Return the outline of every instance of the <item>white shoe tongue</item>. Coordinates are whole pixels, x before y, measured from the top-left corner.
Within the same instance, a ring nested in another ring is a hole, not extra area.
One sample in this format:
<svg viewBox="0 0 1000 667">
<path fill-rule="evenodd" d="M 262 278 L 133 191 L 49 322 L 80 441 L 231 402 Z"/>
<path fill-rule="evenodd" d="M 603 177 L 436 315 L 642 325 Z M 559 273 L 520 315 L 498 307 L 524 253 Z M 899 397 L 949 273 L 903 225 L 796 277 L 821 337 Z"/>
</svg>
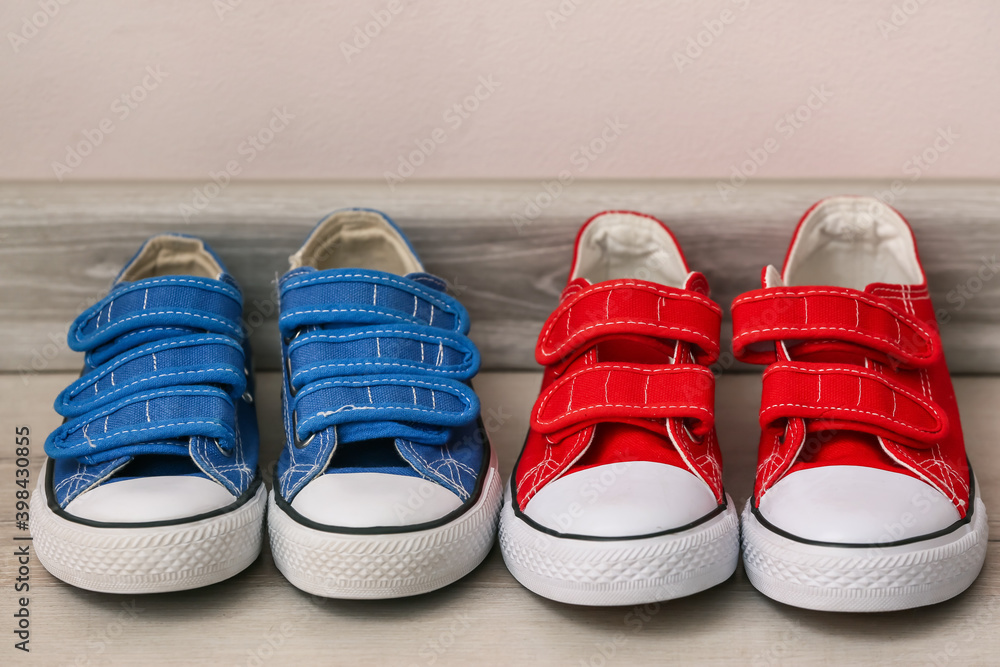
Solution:
<svg viewBox="0 0 1000 667">
<path fill-rule="evenodd" d="M 769 265 L 764 269 L 762 281 L 765 288 L 780 287 L 784 286 L 784 282 L 779 271 L 773 266 L 773 265 Z"/>
<path fill-rule="evenodd" d="M 769 265 L 763 270 L 762 283 L 765 288 L 781 287 L 786 286 L 780 272 L 772 265 Z M 876 289 L 888 285 L 893 286 L 888 283 L 874 282 L 865 286 L 861 291 L 868 293 L 872 293 Z"/>
<path fill-rule="evenodd" d="M 701 272 L 692 271 L 687 274 L 683 283 L 680 287 L 686 290 L 692 291 L 707 297 L 710 295 L 710 291 L 708 282 L 705 276 Z"/>
<path fill-rule="evenodd" d="M 710 296 L 708 280 L 702 273 L 696 272 L 689 272 L 681 285 L 667 285 L 670 287 L 674 287 L 695 292 L 705 296 Z M 578 277 L 569 282 L 567 287 L 572 286 L 580 288 L 590 287 L 593 284 L 586 278 L 582 277 Z"/>
</svg>

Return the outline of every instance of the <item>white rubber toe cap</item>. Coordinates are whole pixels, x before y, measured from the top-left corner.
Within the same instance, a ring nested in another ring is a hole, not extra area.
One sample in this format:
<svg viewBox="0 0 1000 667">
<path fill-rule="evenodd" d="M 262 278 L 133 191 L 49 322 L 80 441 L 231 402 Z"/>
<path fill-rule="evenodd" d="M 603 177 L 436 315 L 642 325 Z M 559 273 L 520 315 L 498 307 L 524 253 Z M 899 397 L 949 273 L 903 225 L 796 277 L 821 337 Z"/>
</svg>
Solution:
<svg viewBox="0 0 1000 667">
<path fill-rule="evenodd" d="M 639 461 L 596 466 L 568 474 L 544 486 L 528 503 L 523 512 L 528 518 L 545 527 L 561 533 L 601 537 L 628 537 L 658 533 L 690 524 L 716 509 L 718 505 L 713 493 L 705 482 L 688 471 L 668 464 Z"/>
<path fill-rule="evenodd" d="M 292 508 L 306 518 L 324 525 L 344 527 L 398 527 L 425 523 L 442 518 L 462 505 L 460 498 L 448 489 L 422 478 L 380 473 L 338 473 L 322 475 L 309 483 L 291 501 Z"/>
<path fill-rule="evenodd" d="M 219 483 L 203 477 L 189 476 L 159 476 L 107 482 L 78 496 L 64 508 L 67 513 L 86 520 L 111 523 L 136 523 L 184 519 L 224 508 L 235 502 L 235 497 Z"/>
<path fill-rule="evenodd" d="M 758 510 L 766 521 L 789 534 L 803 539 L 842 544 L 881 544 L 921 537 L 949 527 L 960 519 L 959 512 L 950 500 L 935 488 L 911 476 L 878 469 L 856 466 L 824 466 L 795 472 L 777 482 L 759 501 Z"/>
</svg>

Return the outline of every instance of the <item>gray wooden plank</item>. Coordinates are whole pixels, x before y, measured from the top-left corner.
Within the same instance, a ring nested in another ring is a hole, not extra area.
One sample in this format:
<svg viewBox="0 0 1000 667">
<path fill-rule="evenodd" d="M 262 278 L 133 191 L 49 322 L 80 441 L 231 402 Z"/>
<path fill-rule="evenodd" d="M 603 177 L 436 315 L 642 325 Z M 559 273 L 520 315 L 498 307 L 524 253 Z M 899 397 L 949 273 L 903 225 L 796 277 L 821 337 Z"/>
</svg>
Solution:
<svg viewBox="0 0 1000 667">
<path fill-rule="evenodd" d="M 884 192 L 889 185 L 876 181 L 826 182 L 751 182 L 722 200 L 714 182 L 577 182 L 567 186 L 559 196 L 548 200 L 541 182 L 429 182 L 405 184 L 392 193 L 381 183 L 232 183 L 200 210 L 192 208 L 194 184 L 0 183 L 0 323 L 0 370 L 65 370 L 77 368 L 80 360 L 58 341 L 75 314 L 102 294 L 119 268 L 143 239 L 156 232 L 175 230 L 202 236 L 220 252 L 246 291 L 248 321 L 265 320 L 254 337 L 259 368 L 278 367 L 273 308 L 273 282 L 315 221 L 328 211 L 345 206 L 369 206 L 388 212 L 410 236 L 429 269 L 448 280 L 472 314 L 474 339 L 482 346 L 486 368 L 532 369 L 534 337 L 554 304 L 567 274 L 572 242 L 579 225 L 592 214 L 608 208 L 631 208 L 661 217 L 675 230 L 691 266 L 707 274 L 722 305 L 757 285 L 762 265 L 781 262 L 796 220 L 811 203 L 827 194 Z M 1000 280 L 977 278 L 978 269 L 1000 252 L 1000 184 L 993 182 L 911 182 L 895 203 L 914 225 L 935 301 L 947 321 L 942 328 L 948 358 L 955 371 L 999 372 L 1000 364 Z M 533 215 L 531 201 L 549 202 Z"/>
<path fill-rule="evenodd" d="M 297 591 L 281 577 L 267 550 L 249 570 L 226 582 L 200 590 L 161 595 L 115 596 L 77 590 L 53 579 L 33 560 L 31 576 L 32 654 L 23 657 L 8 646 L 1 649 L 19 665 L 82 664 L 161 665 L 216 664 L 263 665 L 307 664 L 356 665 L 550 664 L 599 667 L 614 664 L 823 665 L 930 664 L 993 665 L 1000 650 L 1000 553 L 996 539 L 991 542 L 984 572 L 968 592 L 942 605 L 891 614 L 858 615 L 811 612 L 774 603 L 752 588 L 741 569 L 727 582 L 705 593 L 672 602 L 625 608 L 584 608 L 550 602 L 523 589 L 507 571 L 496 549 L 474 573 L 442 591 L 409 599 L 373 602 L 320 600 Z M 759 377 L 751 374 L 724 374 L 718 383 L 718 420 L 728 490 L 741 504 L 750 492 L 755 463 Z M 994 456 L 993 438 L 1000 427 L 1000 413 L 995 409 L 1000 377 L 958 377 L 955 384 L 969 446 L 996 537 L 1000 528 L 1000 457 Z M 485 409 L 498 417 L 491 435 L 506 477 L 520 448 L 540 379 L 539 373 L 482 373 L 475 382 Z M 15 425 L 29 424 L 33 434 L 35 475 L 42 462 L 41 447 L 45 434 L 60 421 L 50 407 L 53 396 L 74 377 L 71 372 L 34 376 L 25 388 L 16 375 L 0 375 L 0 438 L 10 438 Z M 277 373 L 260 375 L 258 397 L 265 466 L 275 459 L 281 444 Z M 0 497 L 12 498 L 12 447 L 0 446 Z M 0 552 L 0 581 L 10 581 L 15 568 L 10 548 Z M 0 535 L 15 533 L 8 508 L 0 514 Z"/>
</svg>

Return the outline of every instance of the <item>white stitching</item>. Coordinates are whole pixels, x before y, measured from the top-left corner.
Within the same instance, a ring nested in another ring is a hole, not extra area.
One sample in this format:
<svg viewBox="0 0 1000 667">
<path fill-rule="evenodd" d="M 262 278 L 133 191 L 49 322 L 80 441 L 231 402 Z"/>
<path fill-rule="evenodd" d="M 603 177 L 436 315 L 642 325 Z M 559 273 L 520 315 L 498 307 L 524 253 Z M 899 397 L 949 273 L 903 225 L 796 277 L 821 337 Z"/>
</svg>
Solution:
<svg viewBox="0 0 1000 667">
<path fill-rule="evenodd" d="M 741 332 L 734 336 L 734 344 L 741 339 L 752 334 L 785 331 L 791 331 L 795 332 L 804 331 L 836 331 L 853 333 L 863 338 L 883 342 L 891 345 L 898 352 L 902 352 L 902 356 L 917 359 L 926 359 L 932 356 L 929 354 L 917 354 L 906 351 L 899 347 L 897 343 L 889 339 L 869 333 L 859 331 L 844 327 L 833 327 L 829 326 L 815 327 L 773 327 L 741 331 Z M 926 347 L 929 353 L 932 349 L 932 345 L 928 344 Z"/>
<path fill-rule="evenodd" d="M 940 427 L 936 430 L 929 430 L 897 420 L 880 413 L 852 408 L 843 407 L 829 408 L 822 408 L 822 406 L 815 406 L 806 404 L 790 403 L 772 404 L 762 410 L 762 413 L 766 412 L 775 408 L 786 407 L 821 409 L 829 410 L 829 412 L 844 411 L 868 415 L 881 418 L 903 427 L 931 435 L 938 434 L 941 432 Z"/>
<path fill-rule="evenodd" d="M 95 438 L 86 437 L 92 448 L 96 446 L 94 443 L 128 433 L 136 433 L 149 431 L 176 426 L 202 424 L 220 424 L 221 421 L 196 420 L 195 421 L 175 422 L 151 427 L 147 427 L 136 429 L 121 430 L 107 436 L 102 436 Z M 59 446 L 58 449 L 66 449 Z M 84 428 L 85 431 L 89 423 Z M 61 441 L 65 442 L 65 438 Z"/>
<path fill-rule="evenodd" d="M 128 406 L 148 399 L 169 396 L 173 396 L 179 394 L 199 394 L 211 398 L 216 398 L 223 399 L 230 403 L 230 397 L 220 389 L 209 386 L 193 389 L 170 388 L 158 390 L 152 393 L 135 395 L 122 399 L 122 403 L 109 407 L 94 415 L 91 415 L 91 421 L 116 412 Z M 69 434 L 79 430 L 80 425 L 65 431 Z"/>
<path fill-rule="evenodd" d="M 368 280 L 377 280 L 395 285 L 405 292 L 421 296 L 431 303 L 436 303 L 444 310 L 450 313 L 446 302 L 435 296 L 422 286 L 418 290 L 410 283 L 389 277 L 364 274 L 343 274 L 335 276 L 328 275 L 304 279 L 293 278 L 283 286 L 282 291 L 286 292 L 308 284 L 319 282 L 327 283 L 350 282 L 339 279 L 344 278 L 364 278 Z"/>
<path fill-rule="evenodd" d="M 625 320 L 592 324 L 579 330 L 574 334 L 570 333 L 569 319 L 574 308 L 587 297 L 604 290 L 608 291 L 608 305 L 612 294 L 621 287 L 631 287 L 669 299 L 675 298 L 689 299 L 709 308 L 715 314 L 721 316 L 721 309 L 712 301 L 696 294 L 683 292 L 674 293 L 659 289 L 647 284 L 632 282 L 617 282 L 582 290 L 570 297 L 554 311 L 547 321 L 539 338 L 541 351 L 548 356 L 555 355 L 587 331 L 596 327 L 614 324 L 641 324 L 661 330 L 680 331 L 693 334 L 710 343 L 714 348 L 718 345 L 708 336 L 695 330 L 667 325 L 658 325 L 643 321 Z M 545 349 L 549 334 L 554 325 L 564 313 L 567 318 L 567 339 L 550 351 Z M 658 320 L 659 316 L 659 300 L 658 302 Z M 605 315 L 610 319 L 609 312 Z"/>
<path fill-rule="evenodd" d="M 458 387 L 446 384 L 430 382 L 418 379 L 408 378 L 377 377 L 369 380 L 330 380 L 322 382 L 310 383 L 307 388 L 298 393 L 299 398 L 321 388 L 336 386 L 365 386 L 375 382 L 382 384 L 391 383 L 398 383 L 405 386 L 412 385 L 423 387 L 436 387 L 444 390 L 455 397 L 461 395 L 461 387 Z"/>
<path fill-rule="evenodd" d="M 629 409 L 659 409 L 665 407 L 680 409 L 697 409 L 714 416 L 714 411 L 699 406 L 658 404 L 653 406 L 616 404 L 588 405 L 582 408 L 572 409 L 572 396 L 576 379 L 584 375 L 613 370 L 625 370 L 638 371 L 650 376 L 654 374 L 669 373 L 697 373 L 714 379 L 714 375 L 709 369 L 702 367 L 680 366 L 650 367 L 645 368 L 620 364 L 609 364 L 604 366 L 590 366 L 583 369 L 566 377 L 570 379 L 570 392 L 569 401 L 563 414 L 549 421 L 544 421 L 542 417 L 545 407 L 566 384 L 566 378 L 551 385 L 539 399 L 535 413 L 535 420 L 540 425 L 549 425 L 565 420 L 572 415 L 597 408 L 614 407 Z"/>
<path fill-rule="evenodd" d="M 215 322 L 224 326 L 231 330 L 236 331 L 240 330 L 238 326 L 234 326 L 232 322 L 206 315 L 190 311 L 173 311 L 159 310 L 146 313 L 142 313 L 118 320 L 114 323 L 114 327 L 135 319 L 140 319 L 160 315 L 181 315 L 209 321 Z M 81 335 L 82 327 L 77 327 L 74 333 L 75 341 L 81 342 L 85 339 Z M 87 336 L 88 340 L 94 338 L 96 334 Z"/>
<path fill-rule="evenodd" d="M 550 350 L 544 350 L 544 341 L 549 340 L 543 336 L 543 345 L 542 352 L 547 356 L 553 356 L 557 354 L 567 346 L 572 346 L 576 340 L 582 337 L 585 332 L 600 327 L 627 324 L 643 325 L 654 329 L 672 332 L 682 332 L 691 334 L 710 345 L 709 350 L 713 350 L 718 346 L 712 337 L 694 329 L 672 325 L 652 324 L 648 322 L 639 320 L 625 320 L 617 319 L 613 321 L 595 323 L 579 329 L 569 338 Z"/>
<path fill-rule="evenodd" d="M 307 424 L 317 419 L 330 416 L 334 414 L 351 412 L 357 410 L 371 410 L 375 409 L 396 410 L 403 410 L 415 412 L 430 413 L 434 413 L 441 414 L 440 410 L 429 408 L 417 408 L 394 405 L 389 405 L 376 408 L 350 405 L 347 405 L 335 411 L 327 411 L 319 412 L 303 420 L 298 423 L 299 428 L 303 428 Z M 465 414 L 465 409 L 461 411 L 450 411 L 445 414 L 460 415 Z M 470 403 L 465 405 L 471 407 Z"/>
<path fill-rule="evenodd" d="M 187 371 L 178 371 L 147 376 L 126 385 L 120 386 L 104 395 L 103 398 L 107 399 L 135 385 L 155 379 L 159 378 L 176 376 L 199 373 L 220 372 L 224 372 L 232 374 L 241 379 L 243 373 L 233 370 L 231 366 L 230 368 L 210 368 Z M 112 386 L 115 386 L 112 373 Z M 93 403 L 93 400 L 86 402 L 86 404 Z"/>
<path fill-rule="evenodd" d="M 789 365 L 773 365 L 764 372 L 763 376 L 768 376 L 774 373 L 787 372 L 793 372 L 811 375 L 823 372 L 834 373 L 847 376 L 862 376 L 875 381 L 894 392 L 897 392 L 919 404 L 932 414 L 936 414 L 936 405 L 913 393 L 901 385 L 891 381 L 886 377 L 860 367 L 854 368 L 832 366 L 815 368 L 796 365 Z"/>
<path fill-rule="evenodd" d="M 216 281 L 210 283 L 197 280 L 180 278 L 161 278 L 144 280 L 115 292 L 114 299 L 144 288 L 148 292 L 150 286 L 164 285 L 168 286 L 183 283 L 190 283 L 201 289 L 218 292 L 237 302 L 242 301 L 239 291 L 223 283 Z M 86 325 L 94 315 L 82 320 L 81 325 Z M 97 314 L 98 318 L 103 310 L 103 305 Z M 146 301 L 144 297 L 144 310 Z"/>
<path fill-rule="evenodd" d="M 897 312 L 888 305 L 872 299 L 861 293 L 842 292 L 827 290 L 807 290 L 798 292 L 782 291 L 778 288 L 770 288 L 767 293 L 740 297 L 733 302 L 734 310 L 738 305 L 765 300 L 770 300 L 778 298 L 801 298 L 806 295 L 818 295 L 831 296 L 851 299 L 857 302 L 863 302 L 873 307 L 884 311 L 895 319 L 902 321 L 928 341 L 928 347 L 931 347 L 931 340 L 925 325 L 906 315 Z M 851 329 L 835 327 L 812 327 L 803 330 L 823 330 L 827 329 L 849 331 Z M 783 330 L 779 328 L 767 328 L 746 333 L 754 333 L 760 331 Z"/>
<path fill-rule="evenodd" d="M 291 309 L 279 317 L 279 322 L 286 321 L 294 316 L 309 314 L 329 313 L 350 312 L 361 312 L 382 315 L 403 321 L 410 322 L 411 320 L 405 316 L 397 315 L 388 310 L 377 310 L 357 308 L 329 308 L 325 309 L 310 309 L 306 310 L 298 309 Z M 455 318 L 457 327 L 459 321 L 457 315 Z"/>
<path fill-rule="evenodd" d="M 352 333 L 339 335 L 317 332 L 309 332 L 300 336 L 290 347 L 299 347 L 317 340 L 337 340 L 355 338 L 368 338 L 376 334 L 407 339 L 417 337 L 430 341 L 439 342 L 443 341 L 456 343 L 460 342 L 449 337 L 440 335 L 414 331 L 387 329 L 364 329 L 366 330 Z"/>
</svg>

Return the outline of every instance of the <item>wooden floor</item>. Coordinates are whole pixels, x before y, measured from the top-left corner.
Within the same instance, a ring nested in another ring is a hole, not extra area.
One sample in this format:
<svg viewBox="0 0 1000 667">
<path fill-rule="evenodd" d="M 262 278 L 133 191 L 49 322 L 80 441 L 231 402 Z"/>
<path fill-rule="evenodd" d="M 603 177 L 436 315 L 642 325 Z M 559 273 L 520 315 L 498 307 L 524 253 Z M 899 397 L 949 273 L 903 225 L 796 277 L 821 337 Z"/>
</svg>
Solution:
<svg viewBox="0 0 1000 667">
<path fill-rule="evenodd" d="M 80 591 L 51 578 L 33 558 L 31 566 L 31 654 L 13 650 L 14 571 L 13 525 L 13 427 L 28 424 L 33 434 L 32 467 L 37 478 L 45 435 L 59 423 L 50 406 L 56 393 L 74 378 L 62 373 L 32 376 L 0 375 L 0 501 L 5 505 L 0 515 L 2 594 L 0 598 L 0 665 L 178 665 L 202 662 L 221 665 L 356 665 L 551 664 L 588 666 L 679 663 L 775 665 L 879 664 L 1000 665 L 1000 547 L 992 543 L 983 573 L 971 589 L 958 598 L 932 608 L 880 615 L 850 615 L 809 612 L 773 602 L 754 591 L 741 569 L 725 584 L 691 598 L 634 608 L 582 608 L 551 602 L 527 592 L 509 575 L 496 548 L 483 565 L 459 583 L 435 593 L 404 600 L 360 602 L 314 599 L 289 585 L 276 570 L 267 550 L 251 568 L 232 580 L 204 589 L 167 595 L 117 596 Z M 760 376 L 733 373 L 720 379 L 717 403 L 727 489 L 742 506 L 752 484 Z M 999 377 L 957 377 L 956 383 L 969 449 L 997 536 L 1000 517 Z M 491 433 L 506 477 L 521 444 L 540 376 L 532 373 L 484 373 L 476 382 L 485 410 L 492 410 L 501 424 Z M 258 401 L 263 438 L 262 463 L 269 469 L 281 446 L 276 374 L 260 376 Z"/>
</svg>

